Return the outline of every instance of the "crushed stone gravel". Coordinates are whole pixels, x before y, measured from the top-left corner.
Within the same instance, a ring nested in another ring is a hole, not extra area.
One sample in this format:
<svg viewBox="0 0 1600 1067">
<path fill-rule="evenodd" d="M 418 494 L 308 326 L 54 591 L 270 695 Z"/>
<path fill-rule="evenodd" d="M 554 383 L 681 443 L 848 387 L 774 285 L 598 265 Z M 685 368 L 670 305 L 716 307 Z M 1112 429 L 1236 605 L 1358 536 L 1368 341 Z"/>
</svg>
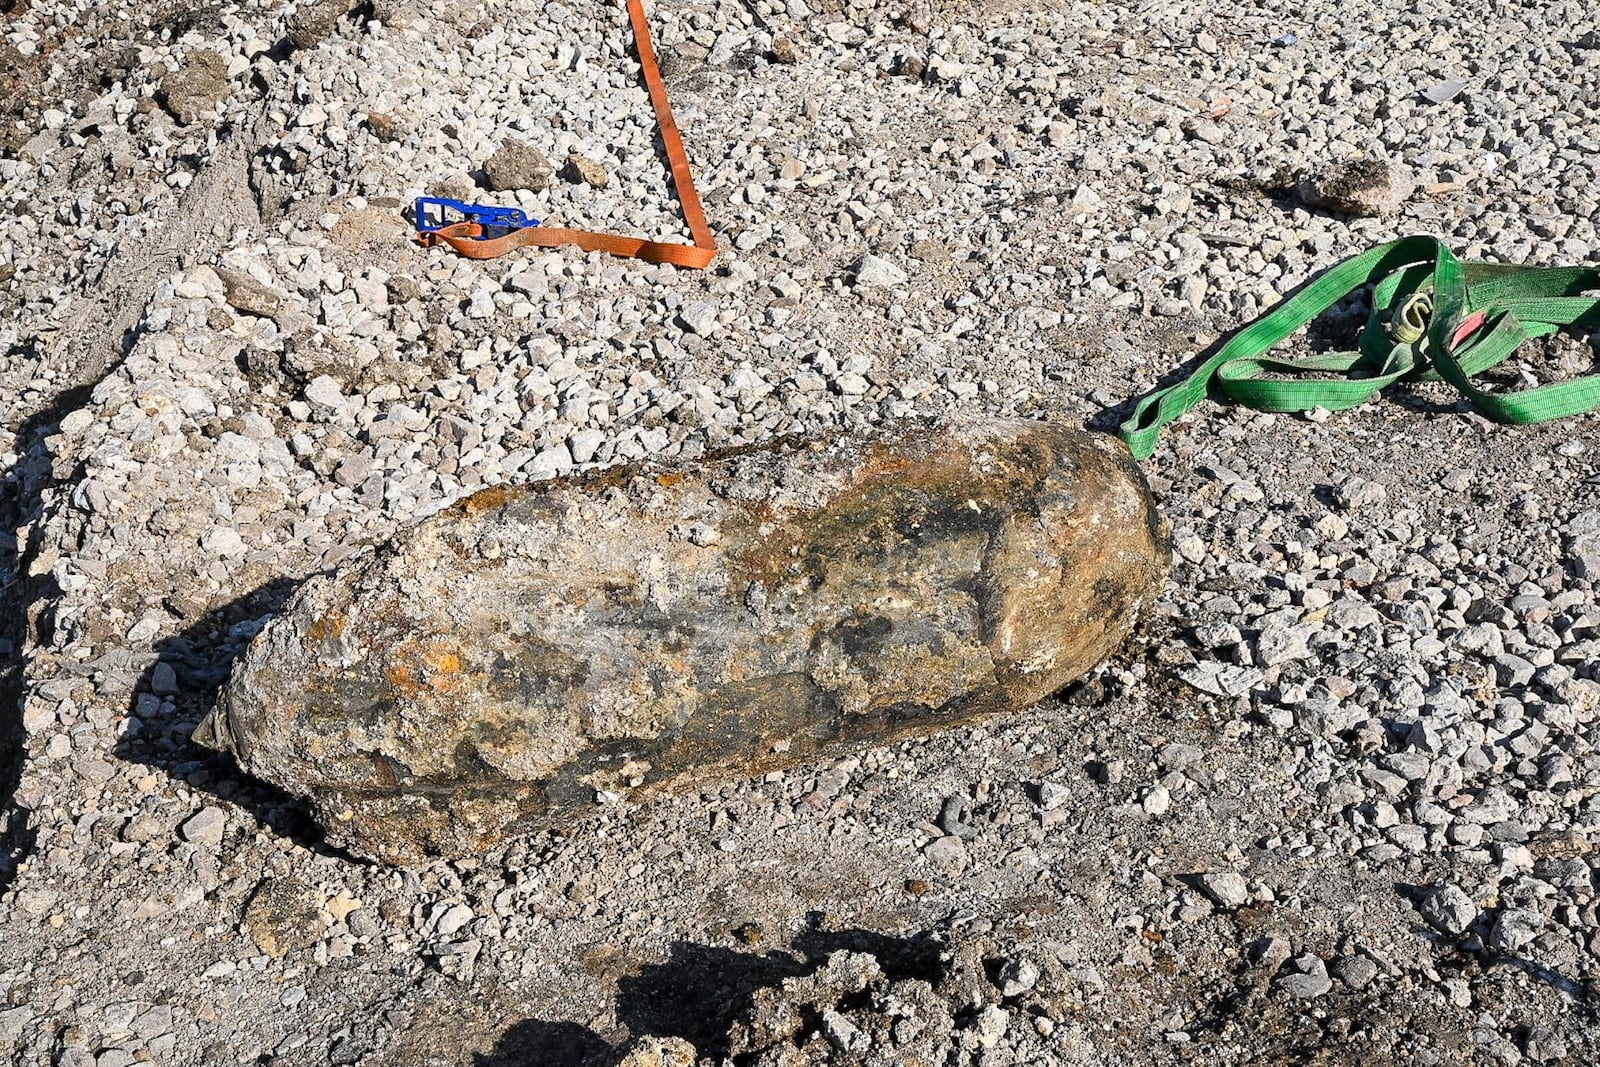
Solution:
<svg viewBox="0 0 1600 1067">
<path fill-rule="evenodd" d="M 1589 5 L 1569 0 L 1474 8 L 1381 0 L 1193 6 L 992 0 L 663 0 L 650 13 L 668 85 L 723 254 L 704 275 L 556 249 L 474 263 L 411 243 L 404 207 L 425 192 L 513 204 L 548 222 L 684 240 L 620 9 L 565 0 L 441 3 L 0 1 L 0 597 L 0 1058 L 24 1065 L 679 1063 L 769 1052 L 787 1062 L 893 1061 L 898 1048 L 969 1064 L 1289 1060 L 1588 1063 L 1600 1056 L 1591 1008 L 1599 990 L 1600 483 L 1593 416 L 1511 430 L 1464 413 L 1429 385 L 1331 417 L 1288 418 L 1207 404 L 1173 427 L 1147 469 L 1174 531 L 1177 565 L 1153 617 L 1124 653 L 1082 686 L 1003 721 L 640 806 L 602 796 L 590 818 L 455 863 L 376 868 L 325 847 L 299 807 L 189 741 L 232 661 L 300 583 L 478 488 L 926 414 L 1041 417 L 1113 426 L 1123 403 L 1323 267 L 1399 233 L 1436 232 L 1463 257 L 1567 265 L 1600 257 L 1600 46 Z M 1507 382 L 1588 370 L 1594 347 L 1567 339 L 1519 355 Z M 1377 215 L 1307 206 L 1296 187 L 1334 187 L 1357 163 Z M 1302 343 L 1338 345 L 1356 324 L 1348 313 Z"/>
</svg>

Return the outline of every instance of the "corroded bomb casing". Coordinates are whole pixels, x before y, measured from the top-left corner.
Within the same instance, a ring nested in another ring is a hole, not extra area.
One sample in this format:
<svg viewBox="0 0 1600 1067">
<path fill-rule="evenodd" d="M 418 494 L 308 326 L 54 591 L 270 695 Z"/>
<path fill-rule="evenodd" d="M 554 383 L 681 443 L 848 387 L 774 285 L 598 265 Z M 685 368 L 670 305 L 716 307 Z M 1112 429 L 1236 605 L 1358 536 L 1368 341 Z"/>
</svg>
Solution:
<svg viewBox="0 0 1600 1067">
<path fill-rule="evenodd" d="M 1094 667 L 1125 637 L 1169 564 L 1165 529 L 1137 465 L 1113 438 L 1040 422 L 993 420 L 958 424 L 904 423 L 857 436 L 736 451 L 679 468 L 617 468 L 529 487 L 484 489 L 332 575 L 311 578 L 252 642 L 196 738 L 233 753 L 245 770 L 308 800 L 331 842 L 394 864 L 475 853 L 512 832 L 570 824 L 607 793 L 641 796 L 741 776 L 958 724 L 1034 703 Z"/>
</svg>

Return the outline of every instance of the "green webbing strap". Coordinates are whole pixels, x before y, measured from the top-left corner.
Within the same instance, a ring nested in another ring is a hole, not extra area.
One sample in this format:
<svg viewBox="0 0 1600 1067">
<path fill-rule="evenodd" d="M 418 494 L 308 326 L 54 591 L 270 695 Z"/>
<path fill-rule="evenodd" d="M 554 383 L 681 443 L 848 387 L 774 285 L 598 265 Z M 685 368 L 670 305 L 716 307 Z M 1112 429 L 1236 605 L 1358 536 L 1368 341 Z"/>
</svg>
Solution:
<svg viewBox="0 0 1600 1067">
<path fill-rule="evenodd" d="M 1263 411 L 1340 410 L 1360 404 L 1399 380 L 1443 380 L 1465 395 L 1479 412 L 1497 421 L 1522 425 L 1600 409 L 1600 376 L 1593 375 L 1516 392 L 1486 392 L 1470 379 L 1509 357 L 1522 342 L 1567 327 L 1600 328 L 1600 295 L 1579 295 L 1600 287 L 1600 269 L 1582 267 L 1538 268 L 1492 263 L 1461 263 L 1437 238 L 1413 236 L 1385 244 L 1335 266 L 1242 329 L 1183 381 L 1145 396 L 1119 432 L 1137 459 L 1151 454 L 1161 428 L 1200 403 L 1213 379 L 1231 399 Z M 1340 300 L 1367 285 L 1373 286 L 1372 309 L 1355 351 L 1285 360 L 1266 353 Z M 1307 375 L 1319 375 L 1286 381 L 1281 375 Z"/>
</svg>

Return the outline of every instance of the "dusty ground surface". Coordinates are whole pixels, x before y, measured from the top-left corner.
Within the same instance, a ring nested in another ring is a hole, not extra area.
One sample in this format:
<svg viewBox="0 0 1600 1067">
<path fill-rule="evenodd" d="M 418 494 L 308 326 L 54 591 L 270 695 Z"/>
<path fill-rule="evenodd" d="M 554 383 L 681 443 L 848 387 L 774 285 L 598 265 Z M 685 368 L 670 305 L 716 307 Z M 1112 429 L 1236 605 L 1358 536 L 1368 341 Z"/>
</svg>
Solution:
<svg viewBox="0 0 1600 1067">
<path fill-rule="evenodd" d="M 652 13 L 665 70 L 723 255 L 705 275 L 557 251 L 476 264 L 409 243 L 401 207 L 427 189 L 522 205 L 543 218 L 670 237 L 680 232 L 619 13 L 604 4 L 319 5 L 135 3 L 115 13 L 72 0 L 0 0 L 0 405 L 4 410 L 4 702 L 0 710 L 0 1048 L 18 1064 L 561 1064 L 667 1058 L 644 1038 L 685 1038 L 710 1063 L 1592 1062 L 1600 1052 L 1597 903 L 1600 503 L 1592 416 L 1523 430 L 1488 425 L 1429 387 L 1321 421 L 1208 406 L 1172 430 L 1147 466 L 1180 556 L 1155 614 L 1112 666 L 1062 697 L 987 725 L 642 806 L 616 806 L 469 861 L 384 869 L 329 850 L 300 807 L 189 740 L 237 653 L 297 584 L 478 487 L 922 413 L 1019 414 L 1112 426 L 1122 403 L 1322 266 L 1401 232 L 1437 232 L 1465 256 L 1575 264 L 1600 253 L 1600 40 L 1582 3 L 1533 3 L 1495 12 L 1367 0 L 1335 4 L 665 3 Z M 1336 165 L 1365 158 L 1399 167 L 1364 218 L 1297 201 Z M 488 161 L 511 140 L 601 169 L 488 193 Z M 1568 375 L 1595 361 L 1583 339 L 1531 352 L 1512 380 Z M 1315 345 L 1347 342 L 1348 316 L 1312 332 Z"/>
</svg>

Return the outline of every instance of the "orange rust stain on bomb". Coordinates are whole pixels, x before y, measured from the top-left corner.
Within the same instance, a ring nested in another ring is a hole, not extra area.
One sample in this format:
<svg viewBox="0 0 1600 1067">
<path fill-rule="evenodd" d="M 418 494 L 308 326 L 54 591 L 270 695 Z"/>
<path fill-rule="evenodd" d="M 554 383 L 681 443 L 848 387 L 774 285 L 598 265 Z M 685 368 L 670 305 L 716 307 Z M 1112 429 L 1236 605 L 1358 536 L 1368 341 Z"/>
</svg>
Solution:
<svg viewBox="0 0 1600 1067">
<path fill-rule="evenodd" d="M 424 654 L 424 658 L 431 670 L 437 673 L 446 675 L 458 673 L 461 669 L 461 662 L 457 652 L 447 647 L 435 645 L 429 648 Z"/>
<path fill-rule="evenodd" d="M 888 475 L 900 474 L 913 468 L 914 464 L 912 460 L 902 457 L 893 457 L 886 455 L 880 455 L 876 453 L 869 456 L 865 465 L 861 468 L 860 475 L 865 476 Z"/>
<path fill-rule="evenodd" d="M 427 691 L 426 687 L 417 682 L 408 666 L 404 664 L 394 664 L 386 669 L 385 676 L 390 686 L 401 696 L 407 698 L 414 698 Z"/>
<path fill-rule="evenodd" d="M 483 489 L 463 500 L 460 506 L 467 516 L 472 516 L 504 506 L 515 494 L 513 489 L 501 486 Z"/>
<path fill-rule="evenodd" d="M 418 699 L 434 693 L 457 691 L 463 683 L 463 663 L 455 646 L 433 641 L 420 647 L 410 642 L 405 642 L 396 647 L 393 663 L 385 670 L 385 677 L 398 696 L 408 699 Z"/>
<path fill-rule="evenodd" d="M 344 631 L 346 624 L 346 616 L 341 612 L 333 611 L 315 620 L 307 630 L 307 639 L 314 643 L 320 643 L 329 639 L 337 639 Z"/>
<path fill-rule="evenodd" d="M 657 475 L 656 479 L 657 483 L 663 487 L 668 488 L 676 487 L 684 481 L 685 476 L 682 472 L 667 472 Z"/>
</svg>

